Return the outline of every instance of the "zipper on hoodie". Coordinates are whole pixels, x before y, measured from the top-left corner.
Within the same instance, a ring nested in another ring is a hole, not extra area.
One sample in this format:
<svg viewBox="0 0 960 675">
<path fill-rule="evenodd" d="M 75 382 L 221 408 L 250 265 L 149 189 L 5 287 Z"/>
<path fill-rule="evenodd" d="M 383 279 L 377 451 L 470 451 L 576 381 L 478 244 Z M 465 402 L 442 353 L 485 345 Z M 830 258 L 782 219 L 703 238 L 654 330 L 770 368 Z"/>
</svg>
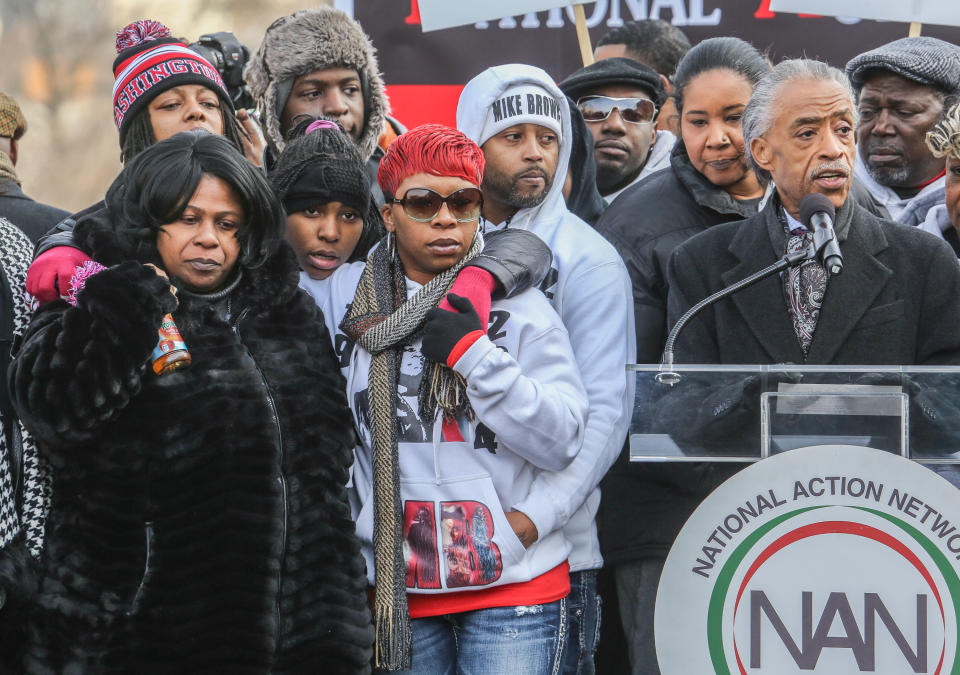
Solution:
<svg viewBox="0 0 960 675">
<path fill-rule="evenodd" d="M 277 594 L 274 605 L 276 626 L 276 644 L 274 658 L 279 651 L 281 639 L 281 601 L 283 568 L 285 563 L 288 518 L 287 507 L 287 487 L 285 477 L 283 473 L 283 438 L 275 401 L 263 372 L 250 350 L 243 341 L 240 329 L 241 323 L 249 312 L 249 308 L 243 308 L 233 325 L 233 329 L 240 343 L 252 361 L 257 372 L 260 377 L 264 392 L 276 430 L 278 445 L 278 479 L 281 487 L 283 516 L 283 521 L 281 535 L 281 553 L 280 562 L 277 573 Z"/>
</svg>

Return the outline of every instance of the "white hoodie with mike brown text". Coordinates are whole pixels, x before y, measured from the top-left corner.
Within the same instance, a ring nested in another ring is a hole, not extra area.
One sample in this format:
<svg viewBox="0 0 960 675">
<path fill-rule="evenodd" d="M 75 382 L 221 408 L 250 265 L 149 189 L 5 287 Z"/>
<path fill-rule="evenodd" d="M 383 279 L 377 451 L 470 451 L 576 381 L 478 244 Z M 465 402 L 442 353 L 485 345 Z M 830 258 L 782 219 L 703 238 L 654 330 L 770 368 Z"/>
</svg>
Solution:
<svg viewBox="0 0 960 675">
<path fill-rule="evenodd" d="M 553 266 L 541 287 L 566 327 L 590 406 L 582 448 L 571 464 L 562 470 L 540 472 L 526 497 L 510 506 L 526 514 L 537 527 L 539 538 L 561 529 L 573 546 L 569 560 L 571 571 L 598 569 L 602 564 L 594 520 L 600 500 L 599 482 L 619 455 L 627 433 L 633 402 L 634 385 L 625 368 L 636 359 L 631 283 L 624 264 L 616 250 L 598 232 L 568 210 L 561 193 L 570 158 L 572 131 L 569 109 L 559 88 L 546 72 L 533 66 L 517 64 L 491 67 L 474 78 L 464 87 L 457 108 L 457 126 L 464 134 L 478 142 L 489 110 L 506 90 L 522 84 L 536 84 L 551 93 L 561 104 L 562 130 L 556 174 L 544 201 L 538 206 L 520 209 L 506 224 L 481 221 L 485 232 L 508 227 L 527 229 L 540 237 L 553 251 Z"/>
</svg>

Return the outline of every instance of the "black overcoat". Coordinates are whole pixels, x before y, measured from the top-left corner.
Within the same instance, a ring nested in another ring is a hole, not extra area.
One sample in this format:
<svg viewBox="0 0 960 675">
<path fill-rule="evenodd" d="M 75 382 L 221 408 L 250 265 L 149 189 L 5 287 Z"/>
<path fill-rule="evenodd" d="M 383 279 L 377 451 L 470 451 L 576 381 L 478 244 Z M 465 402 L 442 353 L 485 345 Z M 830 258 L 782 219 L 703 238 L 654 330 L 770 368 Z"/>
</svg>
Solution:
<svg viewBox="0 0 960 675">
<path fill-rule="evenodd" d="M 805 359 L 795 334 L 784 297 L 782 279 L 775 275 L 726 299 L 692 320 L 677 342 L 675 356 L 678 363 L 767 364 L 777 363 L 899 365 L 960 363 L 960 267 L 950 245 L 929 233 L 878 218 L 849 199 L 837 213 L 836 229 L 844 262 L 843 272 L 829 279 L 811 347 Z M 668 307 L 671 326 L 692 304 L 772 263 L 783 254 L 785 238 L 776 214 L 779 202 L 772 198 L 761 212 L 743 221 L 716 226 L 688 240 L 673 252 L 668 271 L 669 288 Z"/>
</svg>

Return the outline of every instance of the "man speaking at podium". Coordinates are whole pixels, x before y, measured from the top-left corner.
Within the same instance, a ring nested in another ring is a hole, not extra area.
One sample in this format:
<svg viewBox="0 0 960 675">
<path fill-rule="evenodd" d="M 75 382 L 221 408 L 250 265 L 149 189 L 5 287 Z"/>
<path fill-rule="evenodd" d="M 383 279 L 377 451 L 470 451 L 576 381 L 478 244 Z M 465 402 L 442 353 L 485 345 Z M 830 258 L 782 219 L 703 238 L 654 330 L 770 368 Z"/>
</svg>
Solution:
<svg viewBox="0 0 960 675">
<path fill-rule="evenodd" d="M 782 61 L 756 85 L 742 119 L 743 137 L 752 167 L 769 188 L 757 214 L 744 220 L 713 226 L 678 246 L 668 267 L 668 325 L 672 326 L 692 305 L 774 263 L 788 252 L 806 248 L 812 238 L 800 217 L 800 202 L 810 193 L 828 199 L 843 270 L 836 275 L 815 259 L 769 277 L 713 305 L 691 320 L 680 334 L 673 349 L 675 362 L 707 364 L 887 364 L 960 363 L 960 267 L 949 245 L 932 234 L 880 219 L 857 205 L 850 194 L 855 158 L 856 110 L 850 86 L 842 72 L 818 61 Z M 713 424 L 708 432 L 736 442 L 745 419 L 754 443 L 759 425 L 759 387 L 748 393 L 741 387 L 697 397 L 698 389 L 680 389 L 669 410 L 659 409 L 653 427 L 680 428 L 679 436 L 694 437 Z M 742 466 L 723 463 L 691 463 L 695 471 L 667 471 L 676 465 L 657 466 L 657 479 L 665 493 L 672 488 L 672 507 L 688 516 L 698 502 Z M 627 566 L 634 584 L 635 625 L 642 626 L 632 640 L 651 655 L 654 603 L 661 560 L 651 556 Z M 659 673 L 652 657 L 634 673 Z"/>
<path fill-rule="evenodd" d="M 806 247 L 813 237 L 800 219 L 800 201 L 811 192 L 825 195 L 836 210 L 833 220 L 843 273 L 833 273 L 815 258 L 726 298 L 693 319 L 676 341 L 676 362 L 740 364 L 762 363 L 906 365 L 960 363 L 960 273 L 955 254 L 945 242 L 925 232 L 877 218 L 848 199 L 854 169 L 856 110 L 850 86 L 842 72 L 816 60 L 781 61 L 756 87 L 743 115 L 742 127 L 749 160 L 762 181 L 772 182 L 758 214 L 745 220 L 713 227 L 682 244 L 673 253 L 668 271 L 670 325 L 701 299 L 771 264 L 787 253 Z"/>
<path fill-rule="evenodd" d="M 712 305 L 691 320 L 673 346 L 675 362 L 705 364 L 913 365 L 918 364 L 960 364 L 960 267 L 949 244 L 932 234 L 876 217 L 849 198 L 855 159 L 856 108 L 849 84 L 843 72 L 815 60 L 787 60 L 776 66 L 755 88 L 741 121 L 748 159 L 768 191 L 755 217 L 715 226 L 681 244 L 673 253 L 668 268 L 668 322 L 671 326 L 698 301 L 769 266 L 788 253 L 808 248 L 813 238 L 808 226 L 820 231 L 826 218 L 809 215 L 800 205 L 804 197 L 830 201 L 820 211 L 836 210 L 831 219 L 837 242 L 836 257 L 821 256 L 768 277 Z M 738 392 L 721 392 L 717 401 L 682 401 L 675 411 L 688 431 L 725 428 L 738 436 L 728 423 L 749 419 L 751 430 L 759 426 L 759 394 L 745 382 Z M 935 402 L 923 412 L 935 425 L 960 416 L 956 402 L 960 392 L 925 392 L 924 400 Z M 701 499 L 743 465 L 701 464 L 701 481 L 687 490 Z"/>
</svg>

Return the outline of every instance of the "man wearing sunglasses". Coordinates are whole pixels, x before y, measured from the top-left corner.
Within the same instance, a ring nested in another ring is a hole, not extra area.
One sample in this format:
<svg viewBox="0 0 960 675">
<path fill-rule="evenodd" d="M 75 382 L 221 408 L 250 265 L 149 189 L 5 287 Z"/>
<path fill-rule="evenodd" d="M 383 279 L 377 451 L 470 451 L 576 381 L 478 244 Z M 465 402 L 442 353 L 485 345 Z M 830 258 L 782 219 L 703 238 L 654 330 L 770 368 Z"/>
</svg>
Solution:
<svg viewBox="0 0 960 675">
<path fill-rule="evenodd" d="M 599 614 L 596 574 L 602 564 L 594 519 L 599 502 L 599 482 L 619 454 L 625 439 L 633 398 L 632 381 L 627 378 L 625 366 L 636 358 L 631 285 L 623 262 L 614 247 L 566 207 L 562 191 L 570 160 L 572 140 L 571 111 L 561 90 L 545 71 L 528 65 L 513 64 L 490 68 L 473 78 L 464 89 L 458 102 L 457 127 L 483 149 L 487 167 L 482 184 L 484 233 L 507 229 L 526 229 L 540 237 L 553 250 L 553 267 L 540 287 L 564 323 L 588 398 L 589 410 L 581 451 L 569 466 L 559 471 L 543 471 L 536 477 L 526 498 L 512 508 L 511 525 L 526 544 L 560 532 L 573 544 L 569 557 L 571 594 L 567 598 L 568 634 L 561 673 L 592 673 Z"/>
<path fill-rule="evenodd" d="M 608 204 L 626 189 L 648 175 L 669 165 L 670 153 L 676 139 L 670 131 L 657 131 L 657 119 L 666 96 L 661 78 L 653 69 L 631 59 L 618 57 L 598 61 L 575 72 L 558 85 L 564 93 L 576 102 L 593 137 L 598 189 Z"/>
</svg>

